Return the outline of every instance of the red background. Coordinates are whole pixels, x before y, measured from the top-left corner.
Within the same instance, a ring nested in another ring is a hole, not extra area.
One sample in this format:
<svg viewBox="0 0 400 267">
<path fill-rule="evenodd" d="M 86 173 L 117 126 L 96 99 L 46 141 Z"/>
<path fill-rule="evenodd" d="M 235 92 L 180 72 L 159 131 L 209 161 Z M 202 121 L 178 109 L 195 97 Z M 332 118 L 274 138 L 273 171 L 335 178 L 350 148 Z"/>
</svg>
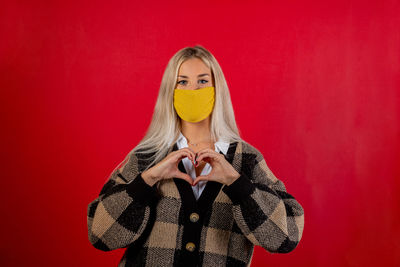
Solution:
<svg viewBox="0 0 400 267">
<path fill-rule="evenodd" d="M 329 1 L 270 1 L 266 2 L 214 1 L 183 2 L 171 1 L 94 1 L 90 2 L 74 1 L 9 1 L 0 8 L 0 61 L 2 170 L 1 189 L 0 266 L 116 266 L 123 253 L 123 249 L 107 252 L 94 249 L 88 241 L 86 218 L 87 204 L 96 197 L 111 171 L 142 138 L 150 122 L 163 72 L 170 57 L 182 47 L 201 44 L 215 55 L 225 74 L 230 89 L 237 122 L 243 138 L 261 151 L 274 174 L 285 183 L 289 193 L 295 196 L 305 209 L 305 226 L 302 240 L 296 249 L 288 254 L 271 254 L 260 248 L 256 248 L 252 266 L 400 266 L 400 196 L 399 192 L 400 182 L 400 6 L 399 1 Z"/>
</svg>

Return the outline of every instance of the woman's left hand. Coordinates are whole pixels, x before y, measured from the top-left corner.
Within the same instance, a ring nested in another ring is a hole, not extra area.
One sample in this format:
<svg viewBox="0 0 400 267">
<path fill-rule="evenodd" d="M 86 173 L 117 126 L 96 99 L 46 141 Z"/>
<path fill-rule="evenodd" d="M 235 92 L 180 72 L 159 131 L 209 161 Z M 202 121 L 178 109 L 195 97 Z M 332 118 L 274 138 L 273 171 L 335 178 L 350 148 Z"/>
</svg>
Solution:
<svg viewBox="0 0 400 267">
<path fill-rule="evenodd" d="M 223 154 L 217 152 L 209 148 L 206 148 L 201 150 L 196 153 L 196 163 L 202 160 L 210 164 L 212 168 L 211 172 L 207 175 L 203 175 L 197 176 L 193 183 L 193 187 L 200 181 L 206 180 L 209 181 L 215 181 L 227 185 L 231 185 L 234 181 L 240 177 L 240 175 L 233 167 L 225 158 Z"/>
</svg>

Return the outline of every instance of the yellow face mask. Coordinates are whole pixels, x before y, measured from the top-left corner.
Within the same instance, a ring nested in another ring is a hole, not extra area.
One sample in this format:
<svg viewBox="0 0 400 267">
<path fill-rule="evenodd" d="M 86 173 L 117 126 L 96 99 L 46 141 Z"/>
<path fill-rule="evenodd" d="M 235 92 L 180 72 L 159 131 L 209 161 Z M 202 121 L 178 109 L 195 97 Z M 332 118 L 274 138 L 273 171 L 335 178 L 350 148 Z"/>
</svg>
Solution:
<svg viewBox="0 0 400 267">
<path fill-rule="evenodd" d="M 208 117 L 213 110 L 215 98 L 214 99 L 215 94 L 214 87 L 204 87 L 206 88 L 195 89 L 197 90 L 181 89 L 174 89 L 174 106 L 176 111 L 180 118 L 186 121 L 191 122 L 198 122 Z"/>
</svg>

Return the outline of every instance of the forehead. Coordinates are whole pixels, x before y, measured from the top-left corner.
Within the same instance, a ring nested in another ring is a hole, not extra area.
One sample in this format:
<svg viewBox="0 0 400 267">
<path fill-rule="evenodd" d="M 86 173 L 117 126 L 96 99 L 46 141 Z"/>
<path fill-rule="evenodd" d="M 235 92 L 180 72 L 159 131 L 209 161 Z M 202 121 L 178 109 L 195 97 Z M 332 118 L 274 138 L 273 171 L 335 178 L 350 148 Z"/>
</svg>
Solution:
<svg viewBox="0 0 400 267">
<path fill-rule="evenodd" d="M 210 68 L 207 67 L 207 66 L 201 59 L 197 58 L 190 58 L 182 63 L 179 69 L 178 73 L 181 74 L 185 75 L 186 74 L 190 75 L 192 72 L 193 74 L 200 73 L 211 73 Z"/>
</svg>

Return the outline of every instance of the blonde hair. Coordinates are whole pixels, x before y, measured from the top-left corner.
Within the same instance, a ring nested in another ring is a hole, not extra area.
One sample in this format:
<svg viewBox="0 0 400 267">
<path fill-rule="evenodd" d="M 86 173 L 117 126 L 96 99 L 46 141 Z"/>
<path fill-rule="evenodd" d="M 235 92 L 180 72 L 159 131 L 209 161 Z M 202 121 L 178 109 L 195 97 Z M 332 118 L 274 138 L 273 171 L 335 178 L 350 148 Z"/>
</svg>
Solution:
<svg viewBox="0 0 400 267">
<path fill-rule="evenodd" d="M 186 60 L 195 57 L 201 59 L 210 69 L 214 80 L 215 94 L 215 104 L 210 119 L 210 126 L 211 136 L 213 140 L 224 141 L 229 143 L 237 141 L 242 141 L 236 123 L 228 86 L 221 68 L 214 56 L 210 52 L 200 45 L 192 47 L 186 47 L 178 51 L 169 61 L 164 72 L 161 83 L 151 122 L 145 135 L 138 145 L 130 151 L 124 160 L 116 168 L 128 161 L 131 154 L 145 153 L 150 155 L 150 162 L 144 171 L 161 161 L 169 152 L 173 145 L 178 139 L 181 128 L 180 119 L 174 108 L 173 101 L 174 90 L 176 86 L 179 67 Z"/>
</svg>

